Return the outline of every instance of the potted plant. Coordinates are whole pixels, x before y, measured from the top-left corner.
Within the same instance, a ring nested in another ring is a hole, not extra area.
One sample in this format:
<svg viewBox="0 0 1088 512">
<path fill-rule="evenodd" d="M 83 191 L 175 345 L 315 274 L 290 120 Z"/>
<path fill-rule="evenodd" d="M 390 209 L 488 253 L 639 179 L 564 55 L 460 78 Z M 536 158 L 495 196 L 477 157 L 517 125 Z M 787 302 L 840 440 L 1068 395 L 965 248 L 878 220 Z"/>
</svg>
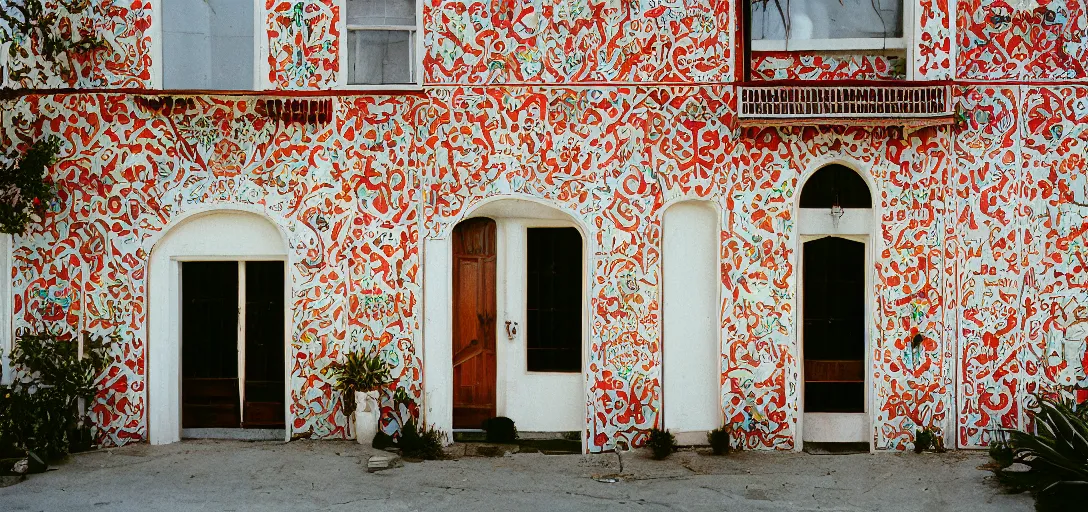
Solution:
<svg viewBox="0 0 1088 512">
<path fill-rule="evenodd" d="M 390 366 L 381 357 L 375 346 L 370 351 L 347 353 L 343 363 L 334 363 L 331 368 L 331 373 L 336 382 L 334 389 L 341 392 L 344 405 L 344 413 L 350 416 L 354 413 L 356 437 L 359 444 L 372 444 L 379 425 L 379 402 L 378 389 L 392 381 Z"/>
</svg>

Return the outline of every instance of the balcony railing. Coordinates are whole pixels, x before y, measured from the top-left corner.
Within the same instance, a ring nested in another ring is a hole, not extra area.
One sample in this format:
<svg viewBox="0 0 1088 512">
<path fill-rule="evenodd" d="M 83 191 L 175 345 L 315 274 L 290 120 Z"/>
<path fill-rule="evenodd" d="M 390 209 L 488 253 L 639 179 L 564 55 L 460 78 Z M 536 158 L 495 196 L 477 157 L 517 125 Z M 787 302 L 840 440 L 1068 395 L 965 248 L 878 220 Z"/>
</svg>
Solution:
<svg viewBox="0 0 1088 512">
<path fill-rule="evenodd" d="M 739 113 L 741 119 L 761 120 L 850 119 L 899 119 L 952 118 L 951 88 L 943 85 L 908 86 L 866 85 L 862 86 L 743 86 L 739 88 Z"/>
</svg>

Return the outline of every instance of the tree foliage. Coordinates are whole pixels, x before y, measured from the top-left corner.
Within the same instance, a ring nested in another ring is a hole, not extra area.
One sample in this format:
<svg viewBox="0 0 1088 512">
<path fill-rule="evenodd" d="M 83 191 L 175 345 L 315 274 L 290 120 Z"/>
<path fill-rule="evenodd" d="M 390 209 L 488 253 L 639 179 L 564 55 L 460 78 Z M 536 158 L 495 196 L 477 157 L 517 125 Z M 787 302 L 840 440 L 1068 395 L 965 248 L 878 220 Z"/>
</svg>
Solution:
<svg viewBox="0 0 1088 512">
<path fill-rule="evenodd" d="M 14 463 L 0 466 L 0 473 L 10 472 L 23 461 L 43 463 L 59 459 L 72 452 L 91 448 L 91 419 L 86 412 L 87 406 L 93 402 L 97 390 L 96 379 L 108 364 L 107 347 L 103 339 L 84 334 L 81 353 L 78 341 L 61 339 L 48 333 L 28 333 L 19 336 L 12 354 L 12 362 L 19 370 L 10 386 L 0 386 L 0 460 Z M 25 473 L 29 463 L 24 462 L 22 466 Z"/>
<path fill-rule="evenodd" d="M 60 140 L 52 135 L 38 140 L 21 156 L 14 154 L 9 157 L 10 165 L 0 165 L 0 232 L 11 234 L 23 234 L 29 222 L 40 219 L 41 215 L 55 196 L 54 185 L 48 177 L 48 168 L 54 163 L 60 147 Z"/>
<path fill-rule="evenodd" d="M 76 27 L 72 20 L 87 13 L 91 7 L 91 0 L 59 0 L 48 6 L 41 0 L 4 0 L 0 12 L 0 48 L 7 48 L 9 64 L 7 69 L 8 79 L 16 84 L 28 78 L 41 66 L 51 66 L 51 71 L 63 76 L 73 72 L 67 60 L 60 58 L 70 52 L 84 52 L 103 47 L 104 41 L 88 30 L 93 24 L 82 24 Z"/>
</svg>

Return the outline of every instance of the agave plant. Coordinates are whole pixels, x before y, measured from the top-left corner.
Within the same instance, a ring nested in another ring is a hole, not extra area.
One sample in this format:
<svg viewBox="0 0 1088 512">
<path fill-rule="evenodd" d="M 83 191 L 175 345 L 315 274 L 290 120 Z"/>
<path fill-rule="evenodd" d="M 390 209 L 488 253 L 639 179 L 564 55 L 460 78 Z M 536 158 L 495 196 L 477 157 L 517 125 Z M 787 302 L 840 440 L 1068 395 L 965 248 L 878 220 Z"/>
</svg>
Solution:
<svg viewBox="0 0 1088 512">
<path fill-rule="evenodd" d="M 333 363 L 329 368 L 329 372 L 336 382 L 333 389 L 341 392 L 344 405 L 344 414 L 349 415 L 353 414 L 356 408 L 355 393 L 374 391 L 392 381 L 390 365 L 381 358 L 378 349 L 374 347 L 366 352 L 348 352 L 343 363 Z"/>
<path fill-rule="evenodd" d="M 1005 429 L 1008 438 L 1007 445 L 1012 455 L 1011 461 L 1004 456 L 994 458 L 1003 460 L 1001 465 L 1007 467 L 1013 461 L 1029 466 L 1029 471 L 1008 471 L 1003 468 L 996 471 L 1003 482 L 1021 490 L 1032 490 L 1039 494 L 1046 494 L 1059 486 L 1083 490 L 1088 489 L 1088 422 L 1085 417 L 1066 405 L 1048 398 L 1040 398 L 1039 409 L 1035 416 L 1037 434 Z M 990 452 L 1002 455 L 1008 452 L 1002 447 Z"/>
</svg>

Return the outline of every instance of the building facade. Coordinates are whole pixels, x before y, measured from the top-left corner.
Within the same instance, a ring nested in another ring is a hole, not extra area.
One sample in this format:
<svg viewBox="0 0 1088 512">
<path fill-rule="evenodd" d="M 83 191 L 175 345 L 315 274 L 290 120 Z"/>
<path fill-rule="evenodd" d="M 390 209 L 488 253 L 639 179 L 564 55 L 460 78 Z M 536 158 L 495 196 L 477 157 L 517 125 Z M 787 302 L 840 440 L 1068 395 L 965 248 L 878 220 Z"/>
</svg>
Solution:
<svg viewBox="0 0 1088 512">
<path fill-rule="evenodd" d="M 60 194 L 41 222 L 7 241 L 7 345 L 22 327 L 111 336 L 113 361 L 92 410 L 105 444 L 176 442 L 182 434 L 188 374 L 209 357 L 193 335 L 215 322 L 184 316 L 196 299 L 249 308 L 213 337 L 235 328 L 243 351 L 270 350 L 261 370 L 239 355 L 233 383 L 258 374 L 271 388 L 244 387 L 243 424 L 280 403 L 286 433 L 338 439 L 354 435 L 327 370 L 348 351 L 378 346 L 398 379 L 383 396 L 383 429 L 392 434 L 411 416 L 449 432 L 491 415 L 510 416 L 523 431 L 578 431 L 589 453 L 611 449 L 620 441 L 639 446 L 653 426 L 693 434 L 726 424 L 744 449 L 794 450 L 815 441 L 867 442 L 875 450 L 907 450 L 919 428 L 935 428 L 950 447 L 985 447 L 996 427 L 1029 428 L 1035 392 L 1081 397 L 1088 378 L 1088 0 L 906 0 L 877 12 L 881 33 L 873 38 L 870 2 L 814 2 L 828 11 L 771 12 L 773 3 L 753 3 L 751 44 L 742 23 L 745 5 L 729 0 L 430 0 L 417 2 L 92 0 L 89 12 L 60 16 L 59 29 L 102 37 L 102 47 L 50 62 L 32 40 L 6 41 L 5 87 L 21 91 L 2 105 L 4 146 L 55 133 L 64 142 L 52 175 Z M 943 89 L 951 99 L 943 116 L 765 117 L 743 111 L 742 90 L 760 86 Z M 824 320 L 853 341 L 852 353 L 815 356 L 812 342 Z M 834 189 L 830 200 L 805 205 L 809 182 Z M 283 295 L 256 289 L 281 272 Z M 263 345 L 249 345 L 252 326 L 266 326 Z M 193 264 L 243 262 L 234 270 Z"/>
</svg>

